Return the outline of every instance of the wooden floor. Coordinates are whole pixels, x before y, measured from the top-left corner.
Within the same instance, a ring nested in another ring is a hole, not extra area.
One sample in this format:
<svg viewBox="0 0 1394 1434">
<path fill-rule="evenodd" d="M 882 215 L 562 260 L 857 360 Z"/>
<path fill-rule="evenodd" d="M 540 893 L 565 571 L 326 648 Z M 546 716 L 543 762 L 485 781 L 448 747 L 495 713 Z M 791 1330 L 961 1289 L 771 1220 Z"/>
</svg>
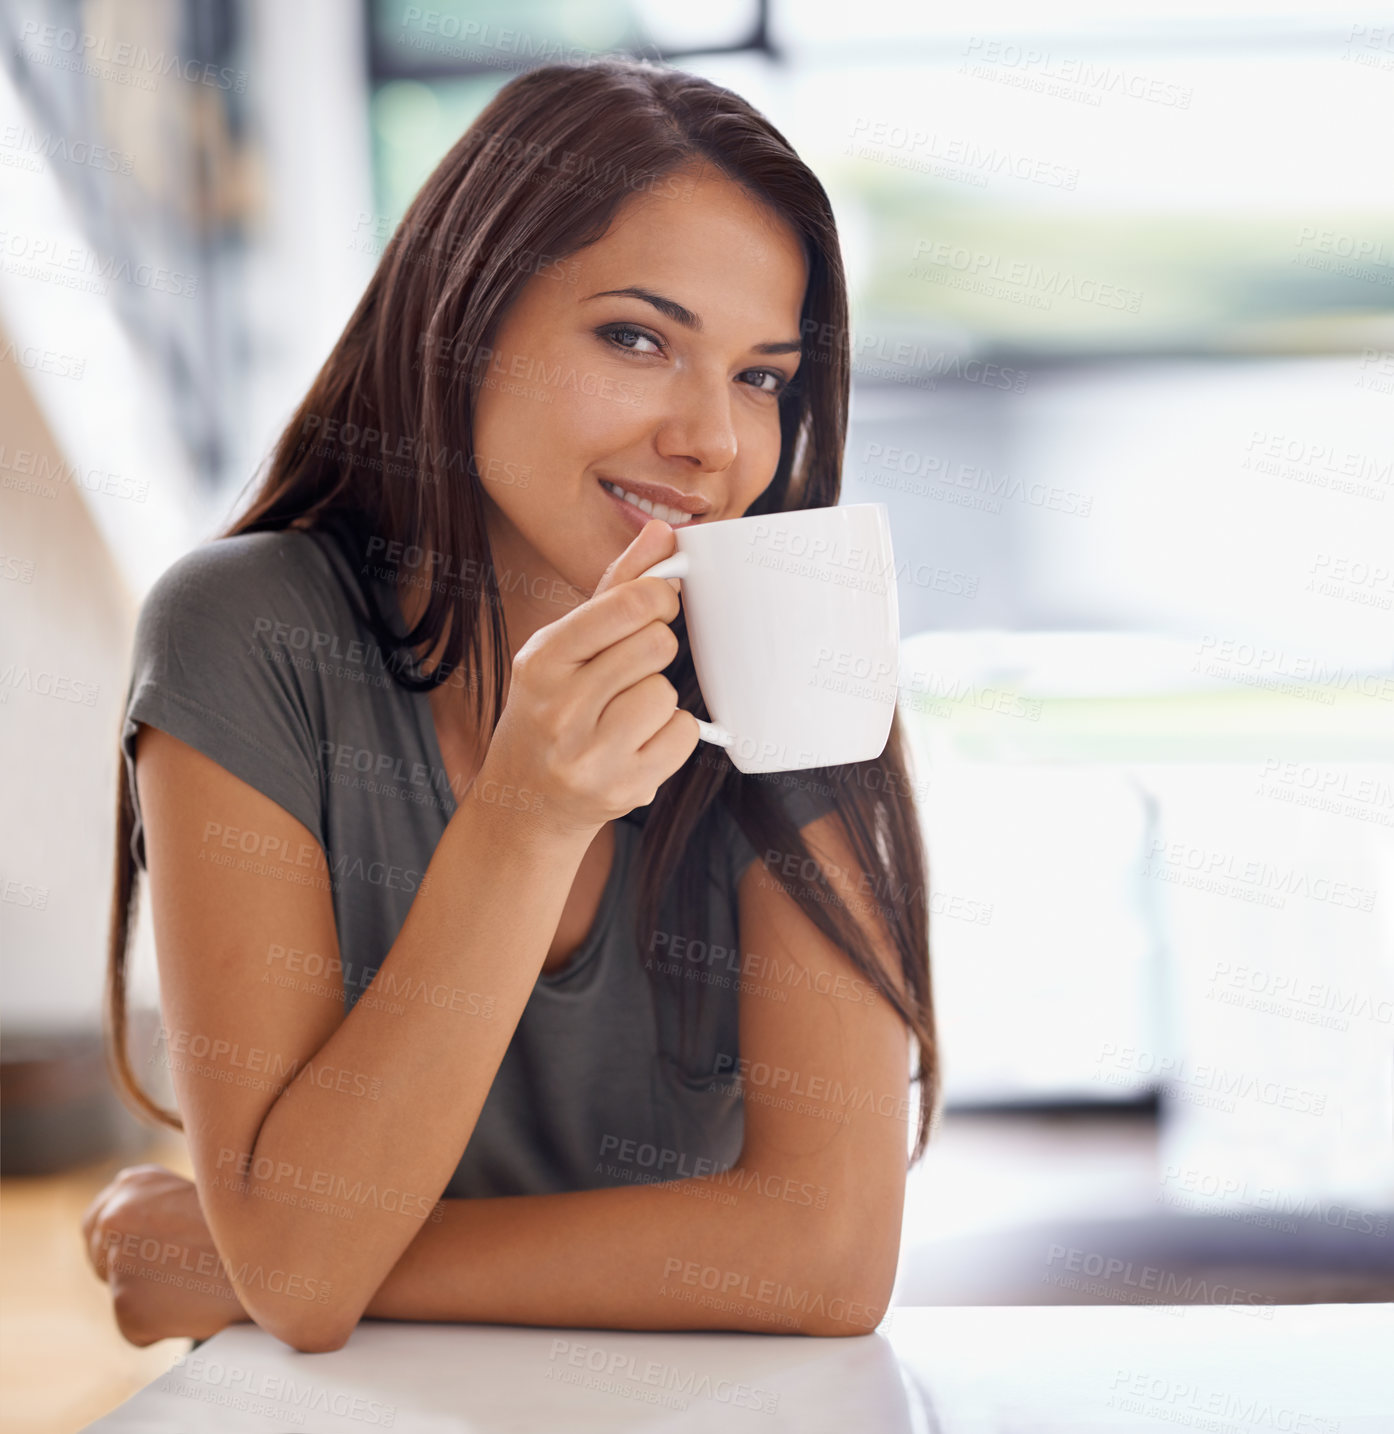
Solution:
<svg viewBox="0 0 1394 1434">
<path fill-rule="evenodd" d="M 169 1368 L 190 1346 L 188 1339 L 166 1340 L 141 1350 L 125 1342 L 112 1318 L 107 1288 L 90 1269 L 81 1236 L 80 1219 L 91 1199 L 122 1165 L 155 1162 L 191 1176 L 182 1139 L 172 1132 L 138 1160 L 129 1157 L 50 1178 L 14 1178 L 0 1181 L 0 1429 L 6 1434 L 70 1434 L 104 1414 Z"/>
</svg>

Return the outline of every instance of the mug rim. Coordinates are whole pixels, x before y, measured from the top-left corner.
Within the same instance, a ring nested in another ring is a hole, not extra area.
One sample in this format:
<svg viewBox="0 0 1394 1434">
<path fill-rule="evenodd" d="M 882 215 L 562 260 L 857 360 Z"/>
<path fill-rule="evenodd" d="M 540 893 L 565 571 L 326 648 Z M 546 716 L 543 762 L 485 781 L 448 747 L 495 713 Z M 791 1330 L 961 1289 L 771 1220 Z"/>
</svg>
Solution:
<svg viewBox="0 0 1394 1434">
<path fill-rule="evenodd" d="M 884 502 L 873 501 L 864 503 L 827 505 L 822 507 L 790 510 L 761 514 L 744 514 L 736 518 L 722 519 L 707 523 L 687 524 L 673 530 L 680 541 L 685 535 L 690 539 L 704 532 L 716 532 L 742 522 L 802 522 L 813 517 L 832 513 L 859 512 L 878 509 L 884 519 L 889 523 L 889 510 Z"/>
</svg>

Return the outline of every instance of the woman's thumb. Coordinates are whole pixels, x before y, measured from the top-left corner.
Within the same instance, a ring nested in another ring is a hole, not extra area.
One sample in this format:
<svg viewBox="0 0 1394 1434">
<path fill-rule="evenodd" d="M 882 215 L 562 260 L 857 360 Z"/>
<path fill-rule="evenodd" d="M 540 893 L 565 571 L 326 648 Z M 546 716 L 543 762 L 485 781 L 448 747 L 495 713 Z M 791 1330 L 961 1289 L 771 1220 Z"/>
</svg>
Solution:
<svg viewBox="0 0 1394 1434">
<path fill-rule="evenodd" d="M 629 545 L 605 570 L 593 596 L 597 596 L 621 583 L 639 577 L 646 570 L 676 552 L 676 540 L 673 528 L 661 519 L 651 518 L 640 530 Z M 676 590 L 680 590 L 678 579 L 667 579 Z"/>
</svg>

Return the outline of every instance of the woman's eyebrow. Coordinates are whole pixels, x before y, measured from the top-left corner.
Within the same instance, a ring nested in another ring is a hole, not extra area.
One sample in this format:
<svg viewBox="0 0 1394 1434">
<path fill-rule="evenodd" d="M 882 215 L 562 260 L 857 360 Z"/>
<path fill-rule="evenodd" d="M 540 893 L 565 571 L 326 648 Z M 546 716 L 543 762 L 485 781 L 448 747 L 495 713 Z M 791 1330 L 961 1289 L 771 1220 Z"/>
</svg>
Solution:
<svg viewBox="0 0 1394 1434">
<path fill-rule="evenodd" d="M 698 315 L 674 300 L 638 286 L 630 286 L 622 288 L 604 291 L 587 296 L 582 302 L 608 296 L 632 297 L 648 303 L 673 321 L 695 332 L 702 332 L 702 322 Z M 797 339 L 752 345 L 753 351 L 764 354 L 800 353 L 803 346 Z"/>
</svg>

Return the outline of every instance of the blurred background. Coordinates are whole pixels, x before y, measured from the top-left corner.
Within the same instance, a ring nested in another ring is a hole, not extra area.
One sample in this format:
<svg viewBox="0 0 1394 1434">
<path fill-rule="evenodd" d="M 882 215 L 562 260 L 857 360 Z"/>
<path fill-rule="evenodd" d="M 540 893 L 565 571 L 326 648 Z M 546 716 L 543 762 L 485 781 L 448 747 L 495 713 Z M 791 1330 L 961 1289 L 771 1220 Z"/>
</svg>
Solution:
<svg viewBox="0 0 1394 1434">
<path fill-rule="evenodd" d="M 0 1388 L 12 1430 L 72 1430 L 167 1368 L 187 1342 L 127 1347 L 83 1258 L 76 1222 L 91 1196 L 122 1163 L 187 1161 L 120 1111 L 101 1064 L 99 1008 L 110 885 L 117 736 L 136 610 L 153 578 L 225 520 L 330 348 L 414 191 L 500 85 L 532 65 L 620 51 L 670 62 L 732 87 L 765 111 L 821 177 L 837 209 L 851 285 L 856 377 L 842 501 L 887 503 L 901 572 L 902 700 L 932 868 L 931 925 L 948 1105 L 929 1155 L 911 1176 L 896 1304 L 1232 1302 L 1260 1319 L 1271 1302 L 1394 1297 L 1394 236 L 1389 167 L 1394 21 L 1387 9 L 1283 0 L 1068 0 L 1049 6 L 784 0 L 299 0 L 9 0 L 0 71 L 0 995 L 4 1227 Z M 155 1010 L 154 951 L 144 910 L 135 950 L 138 998 Z"/>
</svg>

